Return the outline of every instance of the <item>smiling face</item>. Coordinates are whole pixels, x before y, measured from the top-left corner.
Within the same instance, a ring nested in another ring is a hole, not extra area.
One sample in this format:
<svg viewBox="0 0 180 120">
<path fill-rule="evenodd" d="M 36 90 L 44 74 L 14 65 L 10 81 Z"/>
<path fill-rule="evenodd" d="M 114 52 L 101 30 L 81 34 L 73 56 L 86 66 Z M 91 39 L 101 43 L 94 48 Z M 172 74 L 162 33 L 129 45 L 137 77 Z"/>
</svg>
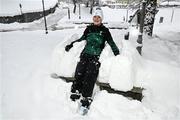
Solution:
<svg viewBox="0 0 180 120">
<path fill-rule="evenodd" d="M 99 25 L 97 26 L 101 25 L 102 21 L 101 17 L 99 16 L 95 16 L 94 15 L 93 20 L 94 25 Z"/>
</svg>

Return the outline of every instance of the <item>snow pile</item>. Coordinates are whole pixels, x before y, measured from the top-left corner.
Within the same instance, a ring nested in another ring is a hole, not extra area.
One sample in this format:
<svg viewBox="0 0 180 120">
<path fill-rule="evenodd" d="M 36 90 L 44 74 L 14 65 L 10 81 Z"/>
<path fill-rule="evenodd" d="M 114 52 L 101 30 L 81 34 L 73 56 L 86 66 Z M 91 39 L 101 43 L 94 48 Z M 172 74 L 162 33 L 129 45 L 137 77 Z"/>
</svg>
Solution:
<svg viewBox="0 0 180 120">
<path fill-rule="evenodd" d="M 145 90 L 143 93 L 144 96 L 143 103 L 146 107 L 153 109 L 154 112 L 156 112 L 162 116 L 163 116 L 162 119 L 175 120 L 180 118 L 180 97 L 179 99 L 180 93 L 179 91 L 180 87 L 179 76 L 180 72 L 180 68 L 169 65 L 165 63 L 157 62 L 153 61 L 149 61 L 147 60 L 145 64 L 146 64 L 146 66 L 144 70 L 148 73 L 146 77 L 143 82 L 145 89 Z"/>
<path fill-rule="evenodd" d="M 123 120 L 161 120 L 160 116 L 141 104 L 141 102 L 133 100 L 132 101 L 122 96 L 115 94 L 109 94 L 105 91 L 104 91 L 97 93 L 91 106 L 91 108 L 87 117 L 88 118 L 90 118 L 94 120 L 102 120 L 100 119 L 107 120 L 118 120 L 116 119 Z"/>
<path fill-rule="evenodd" d="M 110 83 L 111 87 L 118 90 L 127 91 L 132 89 L 134 85 L 135 86 L 138 87 L 142 87 L 139 81 L 143 75 L 141 76 L 140 77 L 140 72 L 142 68 L 142 59 L 132 44 L 128 41 L 123 40 L 122 43 L 122 49 L 120 55 L 119 55 L 115 57 L 110 57 L 106 55 L 105 55 L 106 57 L 103 56 L 107 51 L 106 47 L 102 54 L 102 58 L 104 59 L 100 59 L 101 63 L 101 66 L 99 76 L 99 81 L 105 83 Z"/>
<path fill-rule="evenodd" d="M 110 45 L 106 45 L 105 49 L 104 49 L 100 58 L 101 64 L 98 81 L 99 80 L 101 82 L 110 84 L 112 88 L 119 90 L 126 91 L 130 90 L 134 87 L 132 86 L 140 87 L 141 83 L 137 81 L 142 79 L 142 73 L 140 72 L 142 68 L 142 61 L 140 56 L 137 51 L 132 44 L 128 41 L 123 40 L 122 45 L 123 47 L 121 51 L 121 54 L 117 56 L 112 56 L 112 51 L 109 46 Z M 65 46 L 69 44 L 73 41 L 78 39 L 79 38 L 77 34 L 75 34 L 70 37 L 66 38 L 65 38 L 64 42 L 61 42 L 55 49 L 53 53 L 53 72 L 54 72 L 61 76 L 68 77 L 73 77 L 78 60 L 79 62 L 79 57 L 81 52 L 85 45 L 85 42 L 75 43 L 73 48 L 68 52 L 65 51 Z"/>
<path fill-rule="evenodd" d="M 74 74 L 77 63 L 79 61 L 79 57 L 80 53 L 83 48 L 84 43 L 83 42 L 79 43 L 72 44 L 74 45 L 69 52 L 66 52 L 65 50 L 65 46 L 69 44 L 73 41 L 79 39 L 78 34 L 73 34 L 72 36 L 65 38 L 64 42 L 62 42 L 56 46 L 56 47 L 53 53 L 52 61 L 53 65 L 52 66 L 53 72 L 57 73 L 59 75 L 66 77 L 72 77 Z"/>
<path fill-rule="evenodd" d="M 31 30 L 41 30 L 45 29 L 44 20 L 44 18 L 41 18 L 41 19 L 33 21 L 34 22 L 26 23 L 19 23 L 15 22 L 10 24 L 4 24 L 0 23 L 0 31 L 13 31 L 20 30 L 24 31 Z M 61 8 L 57 8 L 55 12 L 54 13 L 47 16 L 46 19 L 48 30 L 52 30 L 50 29 L 54 30 L 54 26 L 55 27 L 57 22 L 65 16 L 65 11 Z"/>
</svg>

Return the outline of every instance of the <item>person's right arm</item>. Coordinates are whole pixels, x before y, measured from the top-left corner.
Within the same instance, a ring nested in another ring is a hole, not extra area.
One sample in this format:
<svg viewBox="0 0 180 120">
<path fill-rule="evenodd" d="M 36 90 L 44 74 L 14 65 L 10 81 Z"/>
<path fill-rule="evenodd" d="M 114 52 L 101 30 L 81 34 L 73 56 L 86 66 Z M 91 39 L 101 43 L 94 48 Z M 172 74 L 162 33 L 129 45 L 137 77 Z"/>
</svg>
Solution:
<svg viewBox="0 0 180 120">
<path fill-rule="evenodd" d="M 76 43 L 74 42 L 79 42 L 86 39 L 88 32 L 88 28 L 86 28 L 83 34 L 79 39 L 72 42 L 71 44 Z"/>
<path fill-rule="evenodd" d="M 79 39 L 72 42 L 70 43 L 72 44 L 67 45 L 65 48 L 66 51 L 68 51 L 72 48 L 74 43 L 77 42 L 79 42 L 83 40 L 87 40 L 86 39 L 88 32 L 88 27 L 87 27 L 84 32 L 83 34 Z"/>
</svg>

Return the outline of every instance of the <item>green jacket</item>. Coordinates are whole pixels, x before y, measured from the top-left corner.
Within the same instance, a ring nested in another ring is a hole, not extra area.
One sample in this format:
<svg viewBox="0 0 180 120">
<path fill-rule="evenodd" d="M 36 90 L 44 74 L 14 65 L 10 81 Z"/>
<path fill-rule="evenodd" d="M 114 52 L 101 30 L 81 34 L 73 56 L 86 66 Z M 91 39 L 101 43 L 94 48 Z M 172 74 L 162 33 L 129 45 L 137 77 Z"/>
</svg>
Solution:
<svg viewBox="0 0 180 120">
<path fill-rule="evenodd" d="M 81 38 L 77 40 L 72 42 L 72 43 L 77 42 L 79 42 L 83 40 L 86 40 L 86 44 L 83 51 L 82 50 L 82 54 L 85 53 L 91 55 L 100 56 L 101 53 L 105 46 L 106 40 L 107 42 L 110 46 L 114 54 L 114 55 L 118 55 L 119 54 L 119 50 L 115 43 L 114 42 L 108 28 L 106 28 L 102 23 L 100 26 L 96 26 L 92 24 L 88 26 L 87 27 L 84 32 L 84 33 L 81 37 Z"/>
</svg>

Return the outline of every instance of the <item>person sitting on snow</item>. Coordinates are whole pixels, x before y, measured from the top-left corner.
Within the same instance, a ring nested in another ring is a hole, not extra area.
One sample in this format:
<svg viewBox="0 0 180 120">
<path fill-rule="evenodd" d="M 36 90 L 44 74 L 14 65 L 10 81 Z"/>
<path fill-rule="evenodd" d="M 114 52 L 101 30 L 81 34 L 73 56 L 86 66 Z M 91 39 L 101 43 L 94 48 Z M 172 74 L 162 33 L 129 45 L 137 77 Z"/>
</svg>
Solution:
<svg viewBox="0 0 180 120">
<path fill-rule="evenodd" d="M 102 22 L 103 18 L 103 14 L 101 9 L 96 9 L 93 15 L 93 23 L 86 28 L 84 32 L 84 33 L 80 39 L 74 41 L 70 44 L 65 47 L 65 49 L 67 52 L 72 48 L 74 43 L 77 42 L 79 42 L 83 40 L 86 40 L 86 44 L 80 56 L 80 60 L 77 65 L 76 67 L 75 76 L 75 80 L 72 85 L 71 90 L 71 94 L 70 98 L 73 102 L 74 101 L 81 98 L 83 98 L 80 101 L 83 107 L 85 107 L 89 109 L 89 107 L 92 101 L 92 95 L 95 83 L 97 79 L 99 71 L 100 65 L 101 63 L 98 61 L 101 53 L 105 46 L 106 41 L 110 46 L 115 56 L 118 55 L 119 55 L 119 50 L 114 41 L 113 40 L 108 28 L 105 27 Z"/>
</svg>

